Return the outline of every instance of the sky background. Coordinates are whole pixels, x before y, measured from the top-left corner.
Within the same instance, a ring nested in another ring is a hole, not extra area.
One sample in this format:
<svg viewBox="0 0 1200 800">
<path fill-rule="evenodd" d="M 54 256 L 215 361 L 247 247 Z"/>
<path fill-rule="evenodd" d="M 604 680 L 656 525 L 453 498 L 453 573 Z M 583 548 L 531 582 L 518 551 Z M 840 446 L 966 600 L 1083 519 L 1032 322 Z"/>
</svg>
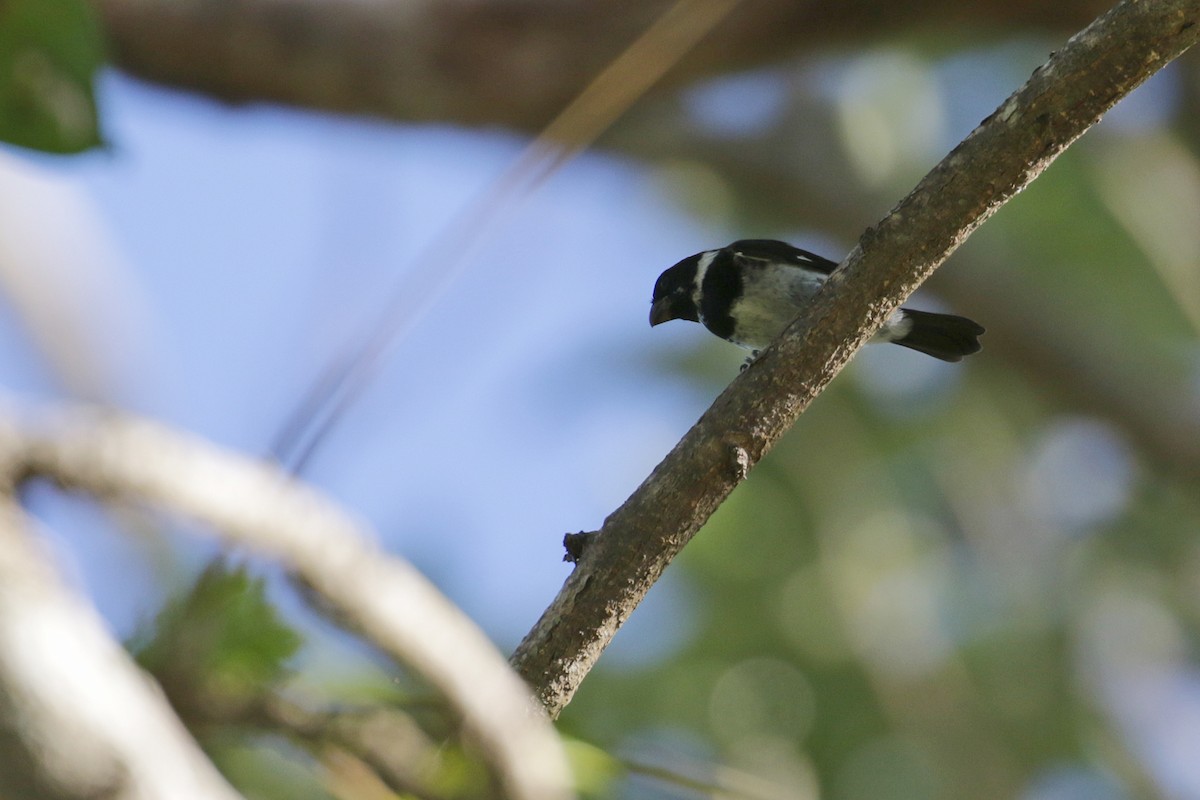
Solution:
<svg viewBox="0 0 1200 800">
<path fill-rule="evenodd" d="M 269 108 L 234 108 L 161 90 L 109 73 L 100 86 L 108 150 L 69 159 L 3 152 L 4 165 L 38 184 L 39 213 L 28 203 L 28 236 L 77 291 L 61 302 L 95 375 L 92 394 L 251 454 L 265 453 L 300 397 L 334 354 L 353 343 L 381 312 L 387 291 L 412 292 L 445 266 L 413 262 L 426 244 L 516 156 L 524 142 L 503 132 L 471 133 L 435 126 L 410 128 Z M 588 154 L 570 164 L 516 210 L 393 348 L 366 392 L 307 467 L 308 476 L 375 526 L 384 545 L 419 564 L 498 639 L 515 644 L 567 576 L 560 543 L 563 532 L 593 528 L 626 497 L 706 406 L 706 387 L 689 385 L 662 365 L 705 332 L 687 325 L 648 328 L 649 292 L 658 273 L 682 256 L 726 239 L 680 213 L 652 176 L 615 157 Z M 68 534 L 93 515 L 79 507 L 74 521 L 48 519 L 58 535 L 67 536 L 87 586 L 119 632 L 127 635 L 155 604 L 138 579 L 141 543 Z M 35 398 L 61 390 L 11 315 L 0 348 L 8 387 Z M 64 207 L 72 213 L 71 241 L 61 241 Z M 70 514 L 55 503 L 42 509 L 50 515 Z M 731 377 L 741 355 L 730 346 Z"/>
</svg>

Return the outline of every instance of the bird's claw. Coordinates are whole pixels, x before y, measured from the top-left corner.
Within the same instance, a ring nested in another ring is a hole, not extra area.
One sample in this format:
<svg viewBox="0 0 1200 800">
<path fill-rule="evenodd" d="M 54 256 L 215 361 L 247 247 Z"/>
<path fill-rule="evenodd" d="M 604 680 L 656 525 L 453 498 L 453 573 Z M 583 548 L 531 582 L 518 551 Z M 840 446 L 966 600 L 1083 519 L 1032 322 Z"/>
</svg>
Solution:
<svg viewBox="0 0 1200 800">
<path fill-rule="evenodd" d="M 750 356 L 748 356 L 740 367 L 738 372 L 744 372 L 754 361 L 760 355 L 760 350 L 752 350 Z"/>
</svg>

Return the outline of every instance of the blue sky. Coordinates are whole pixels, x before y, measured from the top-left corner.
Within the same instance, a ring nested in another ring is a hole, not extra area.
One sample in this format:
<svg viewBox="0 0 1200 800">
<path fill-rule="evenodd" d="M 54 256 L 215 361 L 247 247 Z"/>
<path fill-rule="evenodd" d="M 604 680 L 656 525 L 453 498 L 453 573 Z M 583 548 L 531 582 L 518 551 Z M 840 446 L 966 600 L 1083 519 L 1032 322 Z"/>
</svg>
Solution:
<svg viewBox="0 0 1200 800">
<path fill-rule="evenodd" d="M 389 353 L 380 372 L 310 465 L 308 476 L 374 525 L 387 547 L 416 561 L 498 638 L 511 644 L 530 626 L 566 576 L 559 539 L 567 531 L 594 528 L 620 503 L 702 411 L 713 387 L 689 385 L 659 366 L 704 333 L 693 326 L 647 327 L 648 294 L 658 273 L 682 255 L 723 241 L 678 211 L 650 174 L 611 156 L 587 155 L 573 162 L 517 207 Z M 504 169 L 524 143 L 509 134 L 464 132 L 436 126 L 409 128 L 264 107 L 232 108 L 108 75 L 100 87 L 109 150 L 66 160 L 18 154 L 97 222 L 106 257 L 72 264 L 71 281 L 94 260 L 120 290 L 85 296 L 96 317 L 79 323 L 117 385 L 111 400 L 251 454 L 263 454 L 301 394 L 335 352 L 362 337 L 391 291 L 410 292 L 445 266 L 412 261 L 460 209 Z M 78 530 L 94 515 L 76 504 L 74 513 L 46 506 L 46 515 L 67 539 L 102 609 L 124 634 L 152 607 L 153 587 L 129 577 L 138 570 L 140 546 Z M 59 391 L 14 330 L 5 330 L 7 383 L 35 395 Z M 76 236 L 47 224 L 46 237 Z M 731 377 L 740 355 L 729 347 Z"/>
</svg>

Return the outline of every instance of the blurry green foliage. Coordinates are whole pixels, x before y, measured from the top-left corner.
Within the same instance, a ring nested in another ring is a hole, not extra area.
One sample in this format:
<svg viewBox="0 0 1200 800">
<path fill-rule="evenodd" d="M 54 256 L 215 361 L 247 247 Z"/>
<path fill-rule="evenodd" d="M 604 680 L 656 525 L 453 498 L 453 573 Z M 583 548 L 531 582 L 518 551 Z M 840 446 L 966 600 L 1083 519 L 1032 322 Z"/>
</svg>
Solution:
<svg viewBox="0 0 1200 800">
<path fill-rule="evenodd" d="M 87 0 L 3 0 L 0 4 L 0 139 L 24 147 L 56 153 L 75 153 L 101 144 L 93 86 L 94 77 L 104 58 L 104 45 L 100 27 Z"/>
<path fill-rule="evenodd" d="M 223 774 L 247 800 L 327 800 L 333 796 L 316 778 L 312 762 L 306 755 L 276 736 L 254 736 L 227 730 L 211 731 L 205 740 L 205 749 Z"/>
<path fill-rule="evenodd" d="M 581 740 L 564 737 L 564 744 L 575 781 L 576 790 L 584 799 L 610 797 L 614 788 L 614 784 L 625 771 L 623 765 L 610 753 Z"/>
<path fill-rule="evenodd" d="M 286 663 L 299 649 L 302 638 L 284 622 L 266 597 L 264 579 L 251 576 L 245 566 L 232 567 L 220 560 L 205 568 L 189 591 L 170 602 L 159 614 L 152 628 L 141 632 L 129 646 L 140 664 L 155 676 L 184 720 L 193 725 L 212 719 L 232 720 L 255 703 L 262 692 L 284 680 L 289 673 Z"/>
<path fill-rule="evenodd" d="M 483 761 L 471 746 L 458 741 L 459 721 L 442 700 L 414 680 L 389 668 L 386 683 L 374 670 L 356 680 L 343 675 L 331 681 L 311 680 L 294 692 L 279 692 L 293 674 L 287 663 L 305 642 L 267 599 L 265 578 L 252 576 L 247 567 L 216 560 L 201 573 L 191 587 L 167 604 L 152 624 L 138 634 L 129 645 L 139 664 L 155 677 L 180 717 L 198 737 L 220 771 L 246 796 L 255 800 L 328 797 L 336 793 L 321 784 L 342 784 L 342 797 L 362 778 L 335 754 L 355 753 L 366 731 L 413 755 L 412 773 L 419 776 L 430 796 L 450 800 L 491 797 L 493 788 Z M 282 726 L 266 706 L 271 703 L 290 703 L 289 694 L 301 694 L 307 702 L 296 707 L 307 721 L 297 727 Z M 388 714 L 393 714 L 392 727 L 366 721 L 372 713 Z M 337 698 L 338 713 L 323 707 L 318 698 L 327 694 Z M 420 744 L 403 747 L 408 737 Z"/>
</svg>

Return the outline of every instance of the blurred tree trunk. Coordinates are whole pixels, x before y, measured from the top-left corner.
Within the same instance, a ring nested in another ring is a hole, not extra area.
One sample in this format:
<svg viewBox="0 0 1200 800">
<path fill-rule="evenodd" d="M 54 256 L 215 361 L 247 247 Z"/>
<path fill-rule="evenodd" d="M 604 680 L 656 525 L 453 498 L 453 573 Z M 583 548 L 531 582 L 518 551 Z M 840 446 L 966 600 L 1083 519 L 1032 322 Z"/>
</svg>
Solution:
<svg viewBox="0 0 1200 800">
<path fill-rule="evenodd" d="M 233 102 L 272 101 L 314 108 L 394 118 L 535 129 L 548 122 L 597 72 L 672 4 L 666 0 L 612 0 L 608 2 L 419 0 L 93 0 L 109 33 L 116 63 L 137 76 Z M 929 28 L 959 28 L 964 39 L 990 32 L 1044 28 L 1066 33 L 1077 29 L 1109 5 L 1103 0 L 983 0 L 967 5 L 951 0 L 916 0 L 903 4 L 872 0 L 848 0 L 836 3 L 798 3 L 791 0 L 745 0 L 716 32 L 679 65 L 664 82 L 669 88 L 701 76 L 768 63 L 787 56 Z"/>
</svg>

